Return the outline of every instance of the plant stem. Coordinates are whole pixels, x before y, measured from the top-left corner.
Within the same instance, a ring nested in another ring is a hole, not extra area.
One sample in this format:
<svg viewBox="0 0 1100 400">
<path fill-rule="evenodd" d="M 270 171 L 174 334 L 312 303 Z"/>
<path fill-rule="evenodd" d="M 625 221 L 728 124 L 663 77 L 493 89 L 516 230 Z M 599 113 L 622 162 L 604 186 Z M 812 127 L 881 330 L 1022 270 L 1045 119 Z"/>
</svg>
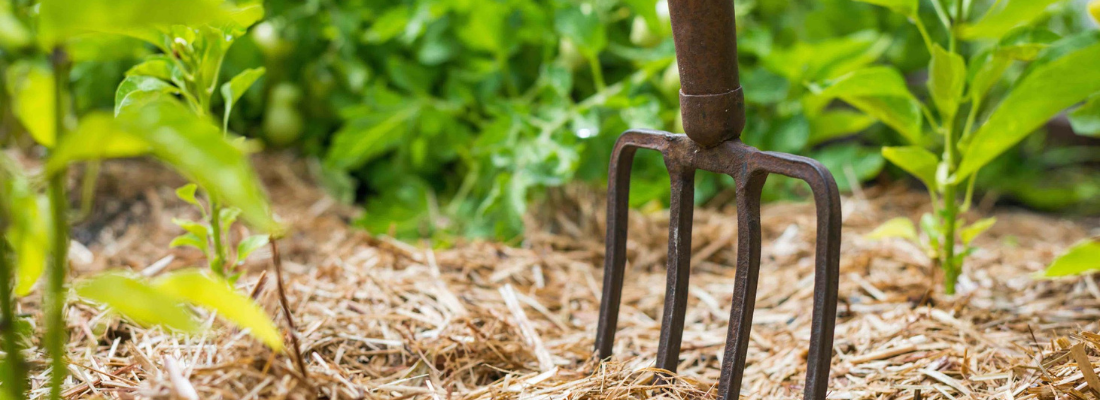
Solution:
<svg viewBox="0 0 1100 400">
<path fill-rule="evenodd" d="M 212 270 L 216 273 L 223 277 L 227 276 L 227 270 L 224 265 L 227 259 L 225 252 L 225 247 L 223 241 L 220 214 L 221 206 L 213 196 L 208 193 L 211 212 L 209 216 L 214 245 L 214 258 L 210 261 Z"/>
<path fill-rule="evenodd" d="M 14 269 L 10 262 L 10 256 L 3 232 L 6 231 L 5 221 L 0 221 L 0 313 L 0 330 L 2 330 L 3 344 L 3 349 L 6 355 L 3 361 L 3 371 L 7 372 L 3 377 L 4 387 L 11 399 L 25 398 L 26 368 L 19 340 L 17 328 L 15 306 L 12 290 Z M 0 215 L 0 218 L 7 218 L 7 215 Z"/>
<path fill-rule="evenodd" d="M 99 159 L 86 163 L 83 177 L 81 185 L 81 199 L 80 208 L 74 223 L 79 223 L 86 220 L 90 216 L 93 206 L 94 208 L 95 190 L 101 165 Z"/>
<path fill-rule="evenodd" d="M 591 71 L 595 84 L 597 91 L 602 91 L 606 89 L 606 84 L 602 72 L 602 66 L 598 58 L 598 54 L 586 58 L 588 58 Z"/>
<path fill-rule="evenodd" d="M 61 387 L 67 375 L 65 355 L 65 345 L 67 333 L 64 317 L 65 295 L 64 282 L 68 272 L 67 257 L 69 240 L 68 211 L 68 201 L 65 189 L 68 168 L 63 167 L 49 177 L 48 192 L 53 223 L 51 254 L 45 293 L 46 328 L 45 347 L 51 359 L 50 388 L 49 398 L 56 400 L 61 399 Z M 61 48 L 56 48 L 51 57 L 55 82 L 55 132 L 57 141 L 61 142 L 65 129 L 65 94 L 69 76 L 68 72 L 69 62 L 67 54 Z"/>
<path fill-rule="evenodd" d="M 943 245 L 944 250 L 942 255 L 941 264 L 945 274 L 945 293 L 949 295 L 955 294 L 955 288 L 957 280 L 961 270 L 961 264 L 956 266 L 955 259 L 955 228 L 958 210 L 956 201 L 956 193 L 957 185 L 952 183 L 945 185 L 944 196 L 944 232 Z"/>
</svg>

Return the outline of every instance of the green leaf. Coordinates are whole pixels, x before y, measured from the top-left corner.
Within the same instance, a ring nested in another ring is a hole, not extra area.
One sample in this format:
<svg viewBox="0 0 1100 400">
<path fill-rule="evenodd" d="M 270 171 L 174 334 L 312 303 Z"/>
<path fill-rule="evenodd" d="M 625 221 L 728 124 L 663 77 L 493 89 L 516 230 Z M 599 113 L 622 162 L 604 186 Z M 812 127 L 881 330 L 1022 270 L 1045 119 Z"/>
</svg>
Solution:
<svg viewBox="0 0 1100 400">
<path fill-rule="evenodd" d="M 962 229 L 960 232 L 960 238 L 965 245 L 969 246 L 974 239 L 994 225 L 997 218 L 991 217 L 979 220 Z"/>
<path fill-rule="evenodd" d="M 193 221 L 175 218 L 173 218 L 172 222 L 186 231 L 194 235 L 202 241 L 206 241 L 209 236 L 209 229 L 206 225 Z"/>
<path fill-rule="evenodd" d="M 19 49 L 31 43 L 32 37 L 31 33 L 17 17 L 12 13 L 10 1 L 4 0 L 0 5 L 0 47 L 7 49 Z"/>
<path fill-rule="evenodd" d="M 228 230 L 231 225 L 236 221 L 241 213 L 241 210 L 235 207 L 224 207 L 220 209 L 219 218 L 220 224 L 223 229 Z"/>
<path fill-rule="evenodd" d="M 81 161 L 131 157 L 138 156 L 149 152 L 150 146 L 145 140 L 126 129 L 109 112 L 95 111 L 81 118 L 80 123 L 76 131 L 63 137 L 61 142 L 48 157 L 47 166 L 47 174 L 55 173 L 73 162 Z"/>
<path fill-rule="evenodd" d="M 808 145 L 812 146 L 823 142 L 857 133 L 871 126 L 875 121 L 875 119 L 863 113 L 845 110 L 837 110 L 833 111 L 826 111 L 815 117 L 810 119 L 810 136 Z"/>
<path fill-rule="evenodd" d="M 7 195 L 8 207 L 11 219 L 10 223 L 5 233 L 5 237 L 16 254 L 15 273 L 15 294 L 20 297 L 29 294 L 45 269 L 51 233 L 51 217 L 48 199 L 36 193 L 28 180 L 25 176 L 13 174 L 0 184 L 5 186 L 4 191 Z"/>
<path fill-rule="evenodd" d="M 826 166 L 830 171 L 834 171 L 834 175 L 838 188 L 845 193 L 861 183 L 878 175 L 884 166 L 885 162 L 882 157 L 877 146 L 863 146 L 856 143 L 841 143 L 824 147 L 823 149 L 812 154 L 812 158 L 816 159 Z"/>
<path fill-rule="evenodd" d="M 84 0 L 80 1 L 58 0 L 42 0 L 39 4 L 39 40 L 43 48 L 50 48 L 76 35 L 91 32 L 122 34 L 148 40 L 151 36 L 150 32 L 173 25 L 182 25 L 195 26 L 212 23 L 232 22 L 231 9 L 218 0 Z"/>
<path fill-rule="evenodd" d="M 1083 105 L 1068 114 L 1071 125 L 1075 133 L 1079 135 L 1095 137 L 1100 137 L 1100 95 L 1095 95 Z"/>
<path fill-rule="evenodd" d="M 143 132 L 142 136 L 150 145 L 153 155 L 171 166 L 207 191 L 212 197 L 242 210 L 242 215 L 250 224 L 264 232 L 278 232 L 283 228 L 271 217 L 269 202 L 246 154 L 227 140 L 211 121 L 195 115 L 178 102 L 162 101 L 153 103 L 141 109 L 120 117 L 128 121 L 134 132 Z"/>
<path fill-rule="evenodd" d="M 1024 25 L 1041 16 L 1046 8 L 1059 0 L 1001 0 L 978 21 L 972 24 L 964 24 L 960 31 L 960 37 L 964 39 L 991 38 L 999 38 L 1015 27 Z"/>
<path fill-rule="evenodd" d="M 197 207 L 202 207 L 196 198 L 197 184 L 191 183 L 177 188 L 175 192 L 178 198 L 184 201 Z"/>
<path fill-rule="evenodd" d="M 897 70 L 886 67 L 870 67 L 850 73 L 830 82 L 824 89 L 817 88 L 815 102 L 825 102 L 829 99 L 838 98 L 848 103 L 867 114 L 881 121 L 898 132 L 911 143 L 918 144 L 924 141 L 922 133 L 922 118 L 919 103 L 908 89 L 902 76 Z"/>
<path fill-rule="evenodd" d="M 43 64 L 20 60 L 10 66 L 7 72 L 7 81 L 10 85 L 8 89 L 12 102 L 11 106 L 13 112 L 34 139 L 40 144 L 49 148 L 54 146 L 56 142 L 55 95 L 55 85 L 51 70 Z"/>
<path fill-rule="evenodd" d="M 1069 53 L 1033 70 L 1017 84 L 990 116 L 988 120 L 975 132 L 956 173 L 956 180 L 960 181 L 984 166 L 1058 113 L 1100 91 L 1100 58 L 1100 42 Z"/>
<path fill-rule="evenodd" d="M 995 84 L 1000 80 L 1004 73 L 1012 64 L 1013 60 L 1005 55 L 994 51 L 992 52 L 984 52 L 972 58 L 969 70 L 970 82 L 969 96 L 973 102 L 984 97 Z"/>
<path fill-rule="evenodd" d="M 868 30 L 854 33 L 850 35 L 813 42 L 804 42 L 800 41 L 789 47 L 777 47 L 762 59 L 767 69 L 779 74 L 793 82 L 814 81 L 833 78 L 864 67 L 878 59 L 888 47 L 891 41 L 890 37 L 874 31 Z"/>
<path fill-rule="evenodd" d="M 183 81 L 179 71 L 173 60 L 167 56 L 163 55 L 148 56 L 143 62 L 131 68 L 126 72 L 126 76 L 139 76 L 143 75 L 159 79 L 168 82 L 174 82 Z"/>
<path fill-rule="evenodd" d="M 1061 37 L 1057 34 L 1045 28 L 1039 27 L 1026 27 L 1016 29 L 1000 40 L 995 50 L 999 54 L 1015 60 L 1026 61 L 1032 61 L 1045 49 L 1053 43 L 1057 42 Z"/>
<path fill-rule="evenodd" d="M 230 81 L 222 85 L 220 90 L 225 103 L 225 107 L 223 119 L 223 131 L 226 129 L 231 111 L 233 107 L 240 98 L 253 84 L 257 80 L 264 75 L 266 70 L 263 66 L 246 70 L 233 77 Z"/>
<path fill-rule="evenodd" d="M 186 233 L 186 234 L 178 236 L 171 241 L 169 245 L 170 248 L 190 246 L 201 250 L 205 254 L 209 253 L 209 245 L 207 241 L 198 237 L 192 233 Z"/>
<path fill-rule="evenodd" d="M 400 138 L 403 131 L 404 124 L 408 123 L 417 113 L 419 107 L 415 105 L 410 105 L 404 108 L 391 112 L 372 112 L 362 117 L 352 119 L 334 135 L 333 143 L 325 157 L 325 164 L 332 169 L 341 170 L 348 170 L 361 166 L 386 151 Z"/>
<path fill-rule="evenodd" d="M 883 147 L 882 154 L 887 160 L 896 165 L 920 180 L 929 190 L 934 190 L 937 186 L 936 173 L 939 160 L 934 154 L 918 146 L 906 146 L 904 147 Z"/>
<path fill-rule="evenodd" d="M 108 272 L 93 277 L 76 284 L 76 294 L 83 298 L 109 307 L 129 319 L 143 326 L 160 326 L 191 333 L 197 332 L 200 326 L 186 306 L 175 297 L 166 294 L 162 291 L 132 277 L 119 273 Z"/>
<path fill-rule="evenodd" d="M 856 0 L 858 1 L 882 6 L 888 8 L 897 13 L 908 17 L 913 18 L 917 15 L 919 3 L 919 0 Z"/>
<path fill-rule="evenodd" d="M 554 23 L 555 30 L 561 35 L 570 40 L 588 58 L 596 57 L 608 44 L 606 28 L 596 13 L 587 8 L 579 7 L 566 7 L 555 12 Z"/>
<path fill-rule="evenodd" d="M 1054 261 L 1040 276 L 1047 278 L 1081 275 L 1088 273 L 1092 273 L 1100 269 L 1100 239 L 1092 238 L 1079 242 L 1066 251 L 1065 253 L 1057 257 Z"/>
<path fill-rule="evenodd" d="M 879 240 L 887 238 L 902 238 L 915 242 L 919 241 L 916 229 L 914 225 L 910 219 L 906 217 L 897 217 L 887 221 L 871 232 L 865 235 L 864 238 L 872 240 Z"/>
<path fill-rule="evenodd" d="M 190 269 L 167 274 L 153 282 L 153 287 L 162 293 L 168 294 L 202 307 L 216 311 L 224 318 L 242 328 L 249 329 L 252 335 L 276 351 L 283 350 L 283 340 L 273 322 L 264 311 L 247 296 L 236 291 L 223 279 L 206 272 Z"/>
<path fill-rule="evenodd" d="M 929 69 L 929 78 L 927 83 L 931 97 L 939 110 L 944 121 L 953 121 L 963 94 L 967 76 L 967 71 L 964 60 L 960 55 L 948 52 L 936 43 L 933 48 Z"/>
<path fill-rule="evenodd" d="M 246 238 L 238 244 L 237 255 L 237 264 L 242 265 L 249 255 L 256 250 L 268 244 L 270 239 L 269 235 L 264 234 L 262 235 L 253 235 Z"/>
<path fill-rule="evenodd" d="M 118 115 L 130 107 L 139 108 L 159 99 L 161 94 L 174 94 L 179 93 L 179 89 L 165 81 L 150 76 L 138 75 L 132 75 L 126 77 L 119 85 L 115 97 L 115 115 Z"/>
</svg>

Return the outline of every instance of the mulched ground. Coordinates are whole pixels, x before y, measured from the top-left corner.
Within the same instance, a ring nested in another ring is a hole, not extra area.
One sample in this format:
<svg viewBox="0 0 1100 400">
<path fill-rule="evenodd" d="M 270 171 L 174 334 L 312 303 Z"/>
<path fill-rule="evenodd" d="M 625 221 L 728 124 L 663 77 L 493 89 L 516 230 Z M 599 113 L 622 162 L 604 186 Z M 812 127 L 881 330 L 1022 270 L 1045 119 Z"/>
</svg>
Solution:
<svg viewBox="0 0 1100 400">
<path fill-rule="evenodd" d="M 265 398 L 508 399 L 516 398 L 597 399 L 647 397 L 714 398 L 732 295 L 736 239 L 735 209 L 710 207 L 696 210 L 689 309 L 678 378 L 660 390 L 651 385 L 663 297 L 667 223 L 665 212 L 631 212 L 629 262 L 613 362 L 601 365 L 591 361 L 602 275 L 604 202 L 596 193 L 576 188 L 560 191 L 530 218 L 528 236 L 517 248 L 489 242 L 461 242 L 445 249 L 368 235 L 347 225 L 355 211 L 334 202 L 309 182 L 306 163 L 287 156 L 268 156 L 259 161 L 279 216 L 293 227 L 291 236 L 281 241 L 288 295 L 298 329 L 309 377 L 300 376 L 290 355 L 272 353 L 245 334 L 209 317 L 210 333 L 189 338 L 134 326 L 90 305 L 76 302 L 70 309 L 71 339 L 69 397 L 255 399 Z M 1091 399 L 1100 393 L 1093 365 L 1100 361 L 1100 290 L 1094 277 L 1042 282 L 1030 277 L 1076 240 L 1100 233 L 1097 220 L 1079 221 L 1009 209 L 985 209 L 967 218 L 995 215 L 1000 222 L 980 240 L 955 297 L 943 296 L 931 261 L 914 245 L 900 241 L 868 241 L 861 236 L 894 216 L 918 217 L 928 204 L 926 194 L 894 188 L 869 190 L 843 199 L 844 218 L 839 308 L 829 397 L 836 399 Z M 770 204 L 763 208 L 764 243 L 759 290 L 742 396 L 748 399 L 800 398 L 809 338 L 814 222 L 811 204 Z M 172 195 L 183 180 L 147 161 L 105 163 L 95 216 L 75 229 L 74 278 L 109 267 L 156 273 L 203 262 L 199 253 L 166 247 L 179 230 L 169 220 L 194 214 Z M 278 315 L 268 252 L 252 261 L 239 285 Z M 42 396 L 47 371 L 36 347 L 35 393 Z M 23 311 L 37 312 L 34 296 L 23 301 Z"/>
</svg>

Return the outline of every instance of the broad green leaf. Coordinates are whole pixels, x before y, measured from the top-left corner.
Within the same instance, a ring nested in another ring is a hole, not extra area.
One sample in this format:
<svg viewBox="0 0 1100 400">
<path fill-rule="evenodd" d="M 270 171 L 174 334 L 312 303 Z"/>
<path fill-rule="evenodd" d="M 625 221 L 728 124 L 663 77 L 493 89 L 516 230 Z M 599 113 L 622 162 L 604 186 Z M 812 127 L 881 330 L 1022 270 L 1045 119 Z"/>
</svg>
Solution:
<svg viewBox="0 0 1100 400">
<path fill-rule="evenodd" d="M 1047 278 L 1080 275 L 1095 272 L 1100 269 L 1100 239 L 1096 238 L 1091 238 L 1079 242 L 1066 251 L 1065 253 L 1057 257 L 1054 261 L 1040 276 Z"/>
<path fill-rule="evenodd" d="M 11 96 L 13 112 L 34 139 L 40 144 L 46 147 L 52 147 L 56 144 L 55 95 L 55 83 L 51 70 L 43 64 L 22 60 L 13 64 L 8 68 L 7 81 L 10 85 L 8 89 Z"/>
<path fill-rule="evenodd" d="M 362 165 L 386 151 L 400 138 L 404 124 L 408 123 L 417 113 L 419 106 L 411 105 L 393 112 L 372 112 L 364 117 L 352 119 L 334 135 L 333 143 L 325 157 L 325 162 L 328 167 L 339 170 L 349 170 Z"/>
<path fill-rule="evenodd" d="M 201 208 L 202 207 L 196 198 L 197 185 L 192 183 L 191 184 L 187 184 L 176 189 L 176 194 L 178 198 L 188 203 Z"/>
<path fill-rule="evenodd" d="M 1068 114 L 1071 125 L 1075 133 L 1079 135 L 1095 137 L 1100 137 L 1100 95 L 1094 95 L 1091 99 L 1084 104 Z"/>
<path fill-rule="evenodd" d="M 572 41 L 583 54 L 589 58 L 595 57 L 607 46 L 608 42 L 606 29 L 596 12 L 578 7 L 568 7 L 556 11 L 554 18 L 554 27 L 559 34 Z"/>
<path fill-rule="evenodd" d="M 917 15 L 919 2 L 918 0 L 856 0 L 863 2 L 883 6 L 888 8 L 897 13 L 908 17 L 913 18 Z"/>
<path fill-rule="evenodd" d="M 229 19 L 238 27 L 245 30 L 263 19 L 265 12 L 264 8 L 262 4 L 256 3 L 232 9 L 228 12 Z"/>
<path fill-rule="evenodd" d="M 405 31 L 413 12 L 412 8 L 408 7 L 392 7 L 371 21 L 368 29 L 364 32 L 362 37 L 364 41 L 375 44 L 387 42 Z"/>
<path fill-rule="evenodd" d="M 250 224 L 264 232 L 277 232 L 282 229 L 270 214 L 269 202 L 246 154 L 228 141 L 211 121 L 195 115 L 178 102 L 161 101 L 119 117 L 129 121 L 134 132 L 143 132 L 142 136 L 150 145 L 153 155 L 171 166 L 207 191 L 213 197 L 227 205 L 240 208 L 243 216 Z"/>
<path fill-rule="evenodd" d="M 845 110 L 836 110 L 834 111 L 826 111 L 815 117 L 810 119 L 810 136 L 808 145 L 812 146 L 818 144 L 834 139 L 857 133 L 871 126 L 875 121 L 875 119 L 863 113 Z"/>
<path fill-rule="evenodd" d="M 507 19 L 510 12 L 509 8 L 498 2 L 480 2 L 477 11 L 469 14 L 468 21 L 457 29 L 457 37 L 470 48 L 499 55 L 509 54 L 512 40 L 507 29 Z"/>
<path fill-rule="evenodd" d="M 937 186 L 936 172 L 939 161 L 935 155 L 921 147 L 917 146 L 906 146 L 904 147 L 883 147 L 882 152 L 883 156 L 892 163 L 913 175 L 917 178 L 930 190 L 934 190 Z"/>
<path fill-rule="evenodd" d="M 24 296 L 30 293 L 34 285 L 45 270 L 51 232 L 51 220 L 48 199 L 44 196 L 37 194 L 25 176 L 5 177 L 7 182 L 0 182 L 5 188 L 11 220 L 6 232 L 5 236 L 16 255 L 15 274 L 16 279 L 15 292 L 16 296 Z"/>
<path fill-rule="evenodd" d="M 994 225 L 997 218 L 992 217 L 979 220 L 960 230 L 960 237 L 963 243 L 969 246 L 974 239 Z"/>
<path fill-rule="evenodd" d="M 232 78 L 232 79 L 221 86 L 221 93 L 225 103 L 225 107 L 223 119 L 223 132 L 227 129 L 229 118 L 233 107 L 240 98 L 253 84 L 257 80 L 265 73 L 266 69 L 262 67 L 245 70 Z"/>
<path fill-rule="evenodd" d="M 123 126 L 109 112 L 95 111 L 81 118 L 77 130 L 71 134 L 66 135 L 50 155 L 47 162 L 47 174 L 55 173 L 73 162 L 138 156 L 149 152 L 150 146 L 146 141 Z"/>
<path fill-rule="evenodd" d="M 1035 69 L 1019 82 L 972 137 L 956 174 L 956 180 L 961 181 L 1014 145 L 1058 113 L 1100 91 L 1100 42 L 1067 54 Z"/>
<path fill-rule="evenodd" d="M 132 75 L 126 77 L 118 86 L 115 97 L 115 115 L 117 116 L 128 108 L 140 108 L 157 99 L 162 94 L 174 94 L 179 93 L 179 89 L 169 83 L 157 78 L 151 76 L 137 75 Z"/>
<path fill-rule="evenodd" d="M 947 51 L 937 44 L 933 48 L 929 69 L 929 78 L 927 83 L 930 94 L 944 121 L 953 121 L 963 94 L 967 76 L 967 70 L 963 58 L 959 55 Z"/>
<path fill-rule="evenodd" d="M 884 223 L 871 232 L 865 235 L 864 238 L 874 240 L 879 240 L 887 238 L 901 238 L 916 242 L 918 241 L 918 235 L 915 226 L 909 218 L 905 217 L 898 217 L 889 220 Z"/>
<path fill-rule="evenodd" d="M 885 162 L 877 146 L 863 146 L 856 143 L 842 143 L 834 145 L 826 146 L 819 151 L 813 153 L 812 157 L 826 166 L 830 171 L 834 171 L 834 176 L 839 190 L 846 192 L 857 186 L 862 182 L 878 175 L 884 166 Z"/>
<path fill-rule="evenodd" d="M 76 294 L 83 298 L 109 307 L 127 318 L 144 326 L 161 326 L 185 332 L 193 333 L 200 329 L 200 325 L 182 302 L 177 298 L 132 277 L 119 273 L 108 272 L 93 277 L 75 284 Z"/>
<path fill-rule="evenodd" d="M 851 72 L 875 61 L 885 52 L 891 41 L 890 37 L 874 31 L 860 31 L 851 35 L 814 42 L 797 42 L 790 47 L 773 49 L 763 60 L 766 68 L 794 82 L 817 81 L 836 77 Z"/>
<path fill-rule="evenodd" d="M 126 76 L 139 76 L 143 75 L 159 79 L 166 82 L 174 82 L 181 81 L 180 72 L 172 59 L 164 55 L 149 56 L 141 63 L 131 68 L 126 72 Z"/>
<path fill-rule="evenodd" d="M 186 233 L 186 234 L 178 236 L 169 243 L 170 248 L 190 246 L 201 250 L 204 254 L 209 253 L 209 245 L 207 241 L 200 238 L 192 233 Z"/>
<path fill-rule="evenodd" d="M 963 25 L 960 31 L 960 36 L 964 39 L 991 38 L 1000 38 L 1013 28 L 1029 23 L 1043 14 L 1043 9 L 1060 0 L 999 0 L 977 23 Z"/>
<path fill-rule="evenodd" d="M 1062 37 L 1057 34 L 1043 27 L 1025 27 L 1016 29 L 1000 40 L 996 48 L 997 54 L 1016 60 L 1025 61 L 1032 61 L 1045 49 L 1053 43 L 1057 42 Z"/>
<path fill-rule="evenodd" d="M 191 303 L 217 312 L 224 318 L 242 328 L 249 329 L 251 334 L 276 351 L 281 351 L 283 347 L 282 337 L 272 321 L 264 311 L 247 296 L 234 290 L 227 281 L 209 273 L 193 269 L 189 269 L 172 273 L 159 278 L 153 282 L 153 287 L 162 293 L 168 294 Z"/>
<path fill-rule="evenodd" d="M 1000 80 L 1004 73 L 1012 64 L 1012 59 L 1007 56 L 994 51 L 995 52 L 984 52 L 972 58 L 969 70 L 970 81 L 969 96 L 972 101 L 976 101 L 984 97 L 995 84 Z"/>
<path fill-rule="evenodd" d="M 237 255 L 237 264 L 240 265 L 256 250 L 268 244 L 270 239 L 269 235 L 264 234 L 262 235 L 255 235 L 247 237 L 238 244 Z"/>
<path fill-rule="evenodd" d="M 895 130 L 911 143 L 918 144 L 924 141 L 922 133 L 922 118 L 919 103 L 908 89 L 902 76 L 897 70 L 886 67 L 870 67 L 850 73 L 830 82 L 824 89 L 818 89 L 814 102 L 824 102 L 832 98 L 839 98 L 867 114 L 881 121 Z"/>
<path fill-rule="evenodd" d="M 0 4 L 0 48 L 11 49 L 16 49 L 24 47 L 31 43 L 32 37 L 30 32 L 16 16 L 12 13 L 10 0 L 3 0 Z"/>
<path fill-rule="evenodd" d="M 231 9 L 218 0 L 83 0 L 79 1 L 59 0 L 42 0 L 39 5 L 39 42 L 45 48 L 50 48 L 76 35 L 91 32 L 110 33 L 128 35 L 147 40 L 151 38 L 150 31 L 174 25 L 185 25 L 194 26 L 212 23 L 232 21 Z"/>
</svg>

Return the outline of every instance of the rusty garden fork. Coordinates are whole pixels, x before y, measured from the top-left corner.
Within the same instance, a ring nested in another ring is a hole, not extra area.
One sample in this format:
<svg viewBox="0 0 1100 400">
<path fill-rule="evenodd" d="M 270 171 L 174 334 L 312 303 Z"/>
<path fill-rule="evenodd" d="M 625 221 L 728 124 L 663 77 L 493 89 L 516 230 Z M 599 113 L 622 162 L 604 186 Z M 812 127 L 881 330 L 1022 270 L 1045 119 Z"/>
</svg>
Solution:
<svg viewBox="0 0 1100 400">
<path fill-rule="evenodd" d="M 733 0 L 668 0 L 682 88 L 679 95 L 686 135 L 647 130 L 630 130 L 621 135 L 612 152 L 609 176 L 605 272 L 596 344 L 597 357 L 605 359 L 611 356 L 624 278 L 630 169 L 637 149 L 656 150 L 662 154 L 671 178 L 671 191 L 666 294 L 656 366 L 673 372 L 677 368 L 687 305 L 695 172 L 700 169 L 732 176 L 736 183 L 738 238 L 734 294 L 719 386 L 719 400 L 738 399 L 745 364 L 758 280 L 761 249 L 760 200 L 762 188 L 769 174 L 780 174 L 805 181 L 811 187 L 816 206 L 817 220 L 813 314 L 804 399 L 824 400 L 826 396 L 836 315 L 841 223 L 839 192 L 831 173 L 816 160 L 788 154 L 762 151 L 742 143 L 739 137 L 745 125 L 744 98 L 738 75 Z"/>
</svg>

